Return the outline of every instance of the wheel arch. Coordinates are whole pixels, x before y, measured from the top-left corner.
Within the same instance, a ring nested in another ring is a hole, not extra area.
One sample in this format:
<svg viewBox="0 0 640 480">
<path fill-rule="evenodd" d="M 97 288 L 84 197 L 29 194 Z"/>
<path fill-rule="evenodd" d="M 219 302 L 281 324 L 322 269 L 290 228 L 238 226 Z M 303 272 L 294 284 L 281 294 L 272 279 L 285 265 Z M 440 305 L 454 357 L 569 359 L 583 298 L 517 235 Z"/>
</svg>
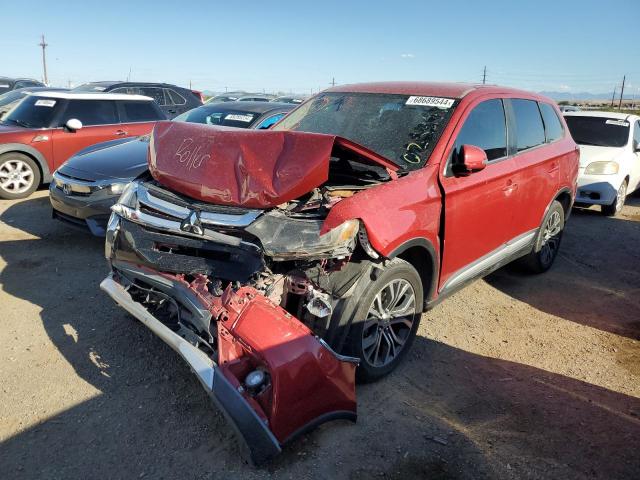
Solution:
<svg viewBox="0 0 640 480">
<path fill-rule="evenodd" d="M 546 215 L 553 201 L 559 201 L 563 207 L 565 219 L 569 216 L 573 203 L 573 197 L 569 188 L 565 187 L 560 190 L 556 195 L 551 203 L 547 207 L 543 216 L 543 220 Z"/>
<path fill-rule="evenodd" d="M 430 241 L 424 238 L 415 238 L 405 242 L 393 250 L 388 256 L 389 259 L 398 258 L 405 260 L 415 268 L 420 277 L 423 289 L 424 310 L 429 301 L 433 298 L 437 285 L 439 264 L 436 250 Z"/>
<path fill-rule="evenodd" d="M 30 157 L 36 164 L 40 170 L 41 180 L 41 184 L 50 182 L 52 180 L 52 176 L 46 158 L 36 149 L 28 145 L 17 143 L 6 144 L 0 145 L 0 156 L 9 153 L 19 153 Z"/>
</svg>

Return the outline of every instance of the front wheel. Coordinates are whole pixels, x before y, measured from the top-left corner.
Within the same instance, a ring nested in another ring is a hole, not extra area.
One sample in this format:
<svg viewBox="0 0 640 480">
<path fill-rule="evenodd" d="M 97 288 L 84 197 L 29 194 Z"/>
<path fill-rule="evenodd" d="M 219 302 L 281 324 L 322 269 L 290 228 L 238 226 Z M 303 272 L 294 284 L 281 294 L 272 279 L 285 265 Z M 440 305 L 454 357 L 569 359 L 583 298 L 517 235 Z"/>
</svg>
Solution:
<svg viewBox="0 0 640 480">
<path fill-rule="evenodd" d="M 538 232 L 534 246 L 531 252 L 520 260 L 520 264 L 532 273 L 542 273 L 547 271 L 552 265 L 558 253 L 561 240 L 565 224 L 565 218 L 563 206 L 558 201 L 554 201 L 548 211 Z"/>
<path fill-rule="evenodd" d="M 625 202 L 627 191 L 627 182 L 628 181 L 624 180 L 617 191 L 616 196 L 612 204 L 608 205 L 603 205 L 601 208 L 601 213 L 606 216 L 614 216 L 618 214 L 622 211 Z"/>
<path fill-rule="evenodd" d="M 374 381 L 388 374 L 402 361 L 414 340 L 419 323 L 423 304 L 423 294 L 421 280 L 418 273 L 412 265 L 402 259 L 394 259 L 387 263 L 381 273 L 369 284 L 362 297 L 349 300 L 357 303 L 354 321 L 348 337 L 348 349 L 361 360 L 356 373 L 358 380 L 362 382 Z"/>
<path fill-rule="evenodd" d="M 11 152 L 0 156 L 0 198 L 11 200 L 16 199 L 26 198 L 37 189 L 40 183 L 40 172 L 35 162 L 25 154 Z"/>
</svg>

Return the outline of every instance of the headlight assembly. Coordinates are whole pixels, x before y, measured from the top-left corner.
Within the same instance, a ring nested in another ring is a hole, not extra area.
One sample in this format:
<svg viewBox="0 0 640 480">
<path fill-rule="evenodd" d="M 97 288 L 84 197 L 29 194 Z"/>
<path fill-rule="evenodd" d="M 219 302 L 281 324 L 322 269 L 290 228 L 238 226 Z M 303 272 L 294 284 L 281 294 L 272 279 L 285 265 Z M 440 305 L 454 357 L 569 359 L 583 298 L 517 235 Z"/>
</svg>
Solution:
<svg viewBox="0 0 640 480">
<path fill-rule="evenodd" d="M 351 254 L 355 246 L 355 238 L 359 228 L 359 220 L 349 220 L 321 236 L 320 233 L 324 220 L 290 218 L 279 212 L 270 212 L 257 220 L 245 230 L 259 238 L 266 254 L 276 260 L 307 258 L 334 258 Z"/>
<path fill-rule="evenodd" d="M 597 162 L 593 162 L 588 165 L 585 170 L 585 174 L 598 175 L 611 175 L 619 173 L 619 164 L 614 161 L 599 161 Z"/>
<path fill-rule="evenodd" d="M 109 194 L 114 195 L 121 195 L 128 183 L 113 183 L 108 186 L 108 190 Z"/>
</svg>

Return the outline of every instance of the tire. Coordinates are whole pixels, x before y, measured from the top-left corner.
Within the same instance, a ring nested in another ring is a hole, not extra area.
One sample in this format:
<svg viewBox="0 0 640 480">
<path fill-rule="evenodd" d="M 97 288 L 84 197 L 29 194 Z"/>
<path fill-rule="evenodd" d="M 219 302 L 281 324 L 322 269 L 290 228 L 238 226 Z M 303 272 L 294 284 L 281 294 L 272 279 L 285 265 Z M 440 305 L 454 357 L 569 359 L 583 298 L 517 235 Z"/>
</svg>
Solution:
<svg viewBox="0 0 640 480">
<path fill-rule="evenodd" d="M 362 280 L 370 282 L 364 291 L 364 295 L 348 299 L 355 314 L 345 347 L 354 356 L 361 360 L 356 372 L 357 381 L 364 383 L 375 381 L 390 373 L 403 359 L 413 343 L 421 316 L 423 304 L 423 292 L 420 276 L 412 265 L 400 258 L 389 261 L 375 278 L 367 278 Z M 407 314 L 393 318 L 393 312 Z"/>
<path fill-rule="evenodd" d="M 543 273 L 550 269 L 553 264 L 559 249 L 565 224 L 565 216 L 563 206 L 555 199 L 543 220 L 538 232 L 533 249 L 530 253 L 520 259 L 519 264 L 531 273 L 538 274 Z"/>
<path fill-rule="evenodd" d="M 10 152 L 0 156 L 0 198 L 11 200 L 25 198 L 32 194 L 40 186 L 41 176 L 40 171 L 35 161 L 29 157 L 23 154 L 15 152 Z"/>
<path fill-rule="evenodd" d="M 605 205 L 601 206 L 601 213 L 606 216 L 615 216 L 621 212 L 625 202 L 627 191 L 627 180 L 625 179 L 620 186 L 617 192 L 616 197 L 611 205 Z"/>
</svg>

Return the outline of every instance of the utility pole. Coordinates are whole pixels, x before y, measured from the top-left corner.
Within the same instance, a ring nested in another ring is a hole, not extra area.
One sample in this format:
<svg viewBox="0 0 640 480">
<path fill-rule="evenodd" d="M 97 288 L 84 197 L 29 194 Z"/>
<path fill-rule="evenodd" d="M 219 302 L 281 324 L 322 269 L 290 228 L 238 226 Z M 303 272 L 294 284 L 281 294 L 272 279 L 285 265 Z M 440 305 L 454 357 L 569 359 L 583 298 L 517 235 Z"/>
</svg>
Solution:
<svg viewBox="0 0 640 480">
<path fill-rule="evenodd" d="M 130 65 L 129 71 L 127 77 L 127 82 L 131 81 L 130 80 L 132 67 Z"/>
<path fill-rule="evenodd" d="M 41 37 L 41 42 L 39 45 L 42 49 L 43 74 L 43 82 L 44 84 L 48 84 L 48 80 L 46 64 L 46 55 L 45 50 L 48 45 L 49 44 L 45 43 L 45 38 L 43 33 Z"/>
<path fill-rule="evenodd" d="M 335 77 L 332 78 L 331 86 L 334 87 L 335 87 L 336 83 L 335 81 Z"/>
<path fill-rule="evenodd" d="M 611 106 L 613 109 L 615 98 L 616 92 L 617 86 L 618 85 L 614 86 L 614 89 L 611 102 Z"/>
<path fill-rule="evenodd" d="M 483 78 L 482 83 L 485 84 L 486 82 L 486 66 L 484 66 L 483 74 Z"/>
<path fill-rule="evenodd" d="M 622 103 L 624 90 L 625 85 L 626 75 L 624 75 L 621 89 L 619 104 L 618 109 L 621 110 Z"/>
</svg>

